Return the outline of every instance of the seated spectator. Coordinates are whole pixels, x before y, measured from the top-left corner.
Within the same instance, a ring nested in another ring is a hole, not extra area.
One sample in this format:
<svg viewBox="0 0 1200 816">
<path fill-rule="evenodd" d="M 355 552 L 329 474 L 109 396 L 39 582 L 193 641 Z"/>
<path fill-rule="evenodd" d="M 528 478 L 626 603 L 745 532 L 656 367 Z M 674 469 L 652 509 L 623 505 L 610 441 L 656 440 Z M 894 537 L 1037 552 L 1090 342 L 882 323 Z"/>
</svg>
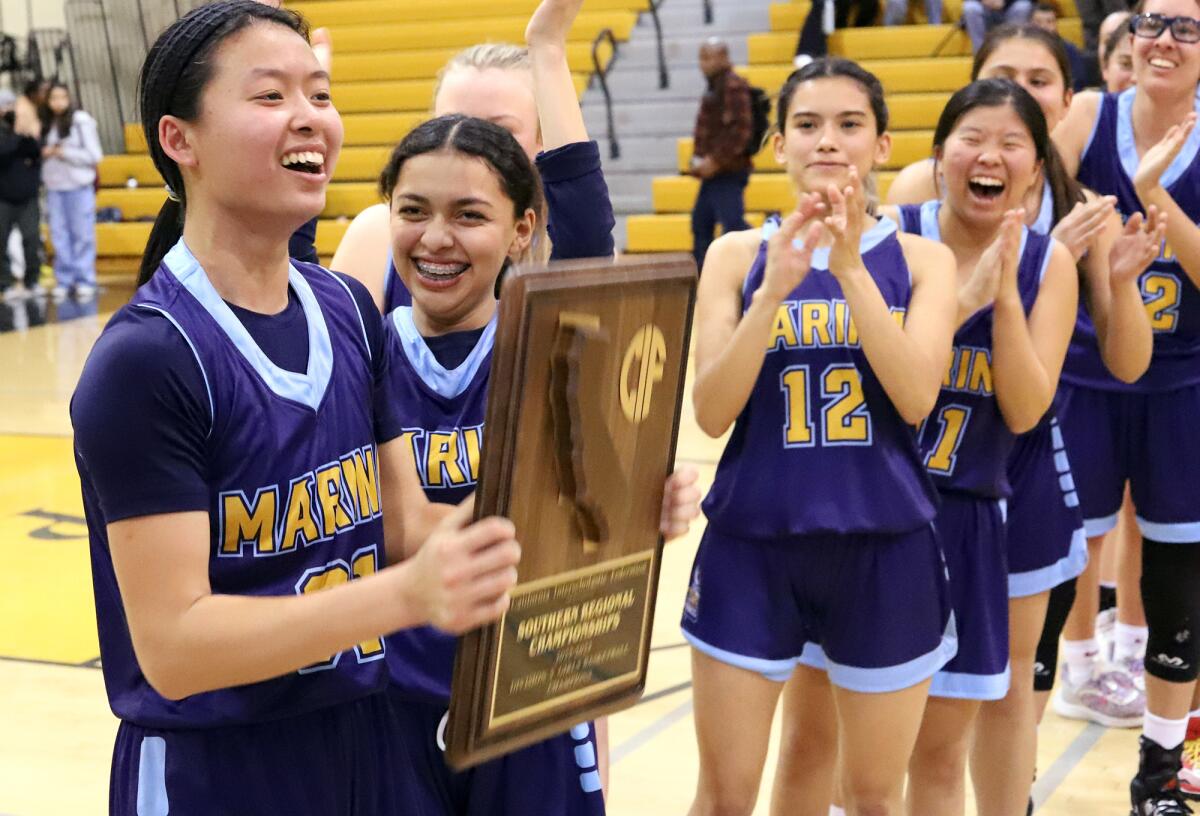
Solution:
<svg viewBox="0 0 1200 816">
<path fill-rule="evenodd" d="M 885 0 L 884 21 L 885 26 L 900 25 L 906 23 L 909 5 L 908 0 Z M 924 0 L 927 22 L 935 25 L 942 23 L 942 0 Z"/>
<path fill-rule="evenodd" d="M 39 142 L 36 137 L 16 130 L 17 116 L 15 108 L 17 101 L 10 92 L 0 102 L 0 233 L 6 245 L 14 225 L 21 234 L 24 260 L 24 283 L 16 282 L 11 271 L 8 251 L 0 252 L 0 294 L 6 300 L 20 299 L 32 294 L 41 294 L 38 278 L 40 271 L 40 245 L 38 200 L 41 158 Z"/>
<path fill-rule="evenodd" d="M 1028 21 L 1033 9 L 1032 0 L 964 0 L 962 15 L 964 25 L 972 44 L 972 50 L 977 52 L 989 30 L 1003 23 L 1020 24 Z"/>
<path fill-rule="evenodd" d="M 1082 22 L 1084 49 L 1089 54 L 1096 54 L 1104 40 L 1107 32 L 1106 26 L 1108 22 L 1118 15 L 1129 13 L 1129 8 L 1134 4 L 1125 0 L 1074 0 Z"/>
<path fill-rule="evenodd" d="M 849 27 L 851 13 L 855 11 L 853 27 L 874 26 L 879 10 L 879 0 L 814 0 L 800 32 L 795 53 L 794 64 L 797 70 L 816 58 L 827 55 L 827 38 L 834 30 Z M 937 5 L 940 20 L 941 0 L 926 0 L 928 6 Z M 906 4 L 908 0 L 892 0 Z"/>
<path fill-rule="evenodd" d="M 42 178 L 47 190 L 47 203 L 51 237 L 55 251 L 54 267 L 56 282 L 53 293 L 56 298 L 62 298 L 70 291 L 83 300 L 95 294 L 96 231 L 95 226 L 95 194 L 96 168 L 103 156 L 95 120 L 90 115 L 74 107 L 68 87 L 57 82 L 52 85 L 47 97 L 46 110 L 47 127 L 43 157 Z"/>
<path fill-rule="evenodd" d="M 1085 59 L 1079 48 L 1072 43 L 1062 38 L 1058 26 L 1058 11 L 1057 7 L 1048 2 L 1038 2 L 1031 15 L 1030 22 L 1060 40 L 1067 54 L 1070 65 L 1074 91 L 1080 91 L 1094 84 L 1093 80 L 1094 74 L 1089 68 Z"/>
<path fill-rule="evenodd" d="M 1099 54 L 1100 70 L 1103 81 L 1103 89 L 1107 92 L 1118 93 L 1131 87 L 1134 83 L 1132 53 L 1132 36 L 1127 27 L 1128 20 L 1131 15 L 1127 13 L 1109 16 L 1119 16 L 1118 22 L 1107 30 L 1107 35 L 1100 45 Z M 1102 25 L 1101 29 L 1102 33 L 1106 25 Z"/>
</svg>

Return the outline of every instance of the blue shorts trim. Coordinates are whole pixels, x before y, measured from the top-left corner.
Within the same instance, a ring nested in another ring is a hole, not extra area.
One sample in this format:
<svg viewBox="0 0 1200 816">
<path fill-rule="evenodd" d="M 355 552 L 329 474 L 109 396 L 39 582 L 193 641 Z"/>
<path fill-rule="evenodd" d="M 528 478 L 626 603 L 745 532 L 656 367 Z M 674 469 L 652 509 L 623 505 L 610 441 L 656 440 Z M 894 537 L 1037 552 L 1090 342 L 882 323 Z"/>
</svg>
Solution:
<svg viewBox="0 0 1200 816">
<path fill-rule="evenodd" d="M 1152 540 L 1167 543 L 1187 544 L 1200 542 L 1200 522 L 1168 523 L 1150 522 L 1139 515 L 1134 517 L 1143 536 Z"/>
<path fill-rule="evenodd" d="M 695 649 L 717 661 L 759 674 L 768 680 L 781 683 L 787 682 L 801 658 L 792 658 L 773 660 L 742 655 L 719 648 L 705 642 L 686 630 L 681 628 L 682 635 Z"/>
<path fill-rule="evenodd" d="M 1074 532 L 1068 553 L 1055 563 L 1042 568 L 1020 573 L 1010 573 L 1008 577 L 1008 594 L 1010 598 L 1026 597 L 1048 591 L 1076 577 L 1084 571 L 1088 562 L 1087 536 L 1084 528 L 1079 528 Z"/>
<path fill-rule="evenodd" d="M 1087 538 L 1092 538 L 1104 535 L 1116 527 L 1119 515 L 1119 511 L 1110 515 L 1098 518 L 1084 519 L 1084 525 L 1085 533 Z"/>
<path fill-rule="evenodd" d="M 1007 664 L 1003 672 L 995 675 L 985 675 L 940 671 L 934 675 L 930 689 L 930 696 L 945 698 L 983 700 L 995 700 L 1002 699 L 1007 695 L 1011 679 L 1011 668 Z"/>
<path fill-rule="evenodd" d="M 933 676 L 957 654 L 958 646 L 957 627 L 952 611 L 938 647 L 928 653 L 896 666 L 875 668 L 860 668 L 837 664 L 829 660 L 820 646 L 814 643 L 806 643 L 798 662 L 807 667 L 827 672 L 831 683 L 843 689 L 863 693 L 887 693 L 909 688 L 923 682 Z"/>
<path fill-rule="evenodd" d="M 139 756 L 137 799 L 136 807 L 138 816 L 167 816 L 170 809 L 166 784 L 166 756 L 167 746 L 164 737 L 147 736 L 142 739 Z"/>
</svg>

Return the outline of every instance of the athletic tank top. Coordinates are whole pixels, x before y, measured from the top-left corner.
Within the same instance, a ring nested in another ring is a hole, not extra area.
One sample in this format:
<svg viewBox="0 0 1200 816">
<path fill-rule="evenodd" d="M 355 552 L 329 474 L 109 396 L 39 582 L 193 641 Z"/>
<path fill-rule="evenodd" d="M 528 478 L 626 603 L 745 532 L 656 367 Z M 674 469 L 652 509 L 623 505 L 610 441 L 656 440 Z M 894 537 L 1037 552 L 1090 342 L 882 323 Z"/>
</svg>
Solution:
<svg viewBox="0 0 1200 816">
<path fill-rule="evenodd" d="M 411 307 L 412 301 L 411 294 L 405 285 L 396 269 L 389 253 L 388 265 L 385 278 L 383 315 L 391 315 L 398 307 Z"/>
<path fill-rule="evenodd" d="M 1134 384 L 1121 383 L 1103 366 L 1093 324 L 1081 305 L 1076 327 L 1061 377 L 1069 383 L 1090 388 L 1142 392 L 1162 392 L 1200 383 L 1200 293 L 1179 263 L 1166 242 L 1160 254 L 1138 281 L 1154 333 L 1153 355 L 1148 371 Z M 1143 210 L 1132 182 L 1139 161 L 1134 140 L 1131 111 L 1137 88 L 1131 88 L 1122 94 L 1104 94 L 1091 135 L 1082 155 L 1078 180 L 1100 194 L 1114 195 L 1123 219 Z M 1162 176 L 1162 185 L 1189 218 L 1200 221 L 1200 128 L 1193 130 L 1179 154 Z M 1200 96 L 1195 106 L 1200 112 Z"/>
<path fill-rule="evenodd" d="M 421 484 L 429 501 L 458 504 L 475 490 L 482 446 L 487 393 L 496 328 L 496 316 L 489 322 L 474 349 L 458 367 L 449 371 L 439 364 L 414 324 L 411 307 L 399 307 L 385 318 L 385 342 L 391 363 L 384 394 L 403 424 L 402 440 L 411 446 Z M 428 626 L 398 631 L 388 637 L 388 666 L 392 686 L 405 694 L 428 702 L 445 703 L 449 698 L 457 638 Z"/>
<path fill-rule="evenodd" d="M 210 551 L 208 574 L 213 594 L 280 596 L 309 593 L 371 575 L 385 565 L 372 406 L 373 372 L 365 325 L 349 287 L 334 274 L 316 265 L 292 262 L 288 283 L 302 306 L 308 330 L 309 356 L 306 373 L 289 372 L 272 364 L 212 285 L 182 239 L 168 254 L 150 281 L 137 290 L 128 307 L 157 312 L 174 324 L 195 355 L 206 386 L 212 422 L 208 432 Z M 289 717 L 359 698 L 381 689 L 386 678 L 384 641 L 374 638 L 302 669 L 265 681 L 197 694 L 175 702 L 162 697 L 147 683 L 135 656 L 112 572 L 95 576 L 101 649 L 110 704 L 119 718 L 151 728 L 199 728 L 251 723 Z"/>
<path fill-rule="evenodd" d="M 938 489 L 967 493 L 987 498 L 1002 498 L 1012 494 L 1005 469 L 1016 438 L 1004 421 L 994 391 L 991 369 L 993 307 L 988 305 L 967 319 L 955 334 L 952 358 L 934 409 L 917 434 L 926 467 Z M 1027 315 L 1034 304 L 1050 257 L 1053 239 L 1022 227 L 1017 286 Z M 901 225 L 904 230 L 941 242 L 938 218 L 941 202 L 935 200 L 919 205 L 900 206 Z"/>
<path fill-rule="evenodd" d="M 724 533 L 742 538 L 767 539 L 818 533 L 905 532 L 929 522 L 935 514 L 936 494 L 921 462 L 913 429 L 906 425 L 868 365 L 838 281 L 828 269 L 828 247 L 815 250 L 811 272 L 779 306 L 759 377 L 736 423 L 703 506 L 710 523 Z M 892 220 L 882 219 L 861 237 L 862 259 L 897 321 L 903 321 L 911 294 L 911 277 Z M 779 226 L 773 221 L 763 228 L 763 239 L 743 286 L 743 311 L 764 279 L 767 239 Z"/>
</svg>

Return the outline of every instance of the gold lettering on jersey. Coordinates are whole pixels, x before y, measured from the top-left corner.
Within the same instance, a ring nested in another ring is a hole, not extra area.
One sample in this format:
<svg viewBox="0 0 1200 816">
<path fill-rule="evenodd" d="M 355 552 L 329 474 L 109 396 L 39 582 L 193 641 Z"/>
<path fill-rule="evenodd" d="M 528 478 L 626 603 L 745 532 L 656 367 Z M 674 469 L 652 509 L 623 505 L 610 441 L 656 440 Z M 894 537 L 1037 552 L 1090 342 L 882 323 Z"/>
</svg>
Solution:
<svg viewBox="0 0 1200 816">
<path fill-rule="evenodd" d="M 768 352 L 787 349 L 810 348 L 856 348 L 860 346 L 858 331 L 845 300 L 806 300 L 802 301 L 784 301 L 777 309 L 767 341 Z M 906 316 L 906 309 L 899 307 L 890 307 L 890 313 L 897 324 L 903 328 Z"/>
<path fill-rule="evenodd" d="M 376 455 L 374 445 L 352 451 L 325 465 L 292 478 L 286 484 L 272 485 L 258 488 L 250 499 L 244 490 L 223 491 L 218 495 L 219 557 L 239 557 L 250 552 L 256 556 L 270 556 L 292 551 L 329 539 L 342 532 L 378 517 L 380 513 Z"/>
<path fill-rule="evenodd" d="M 483 425 L 462 428 L 418 429 L 406 429 L 402 436 L 411 446 L 419 480 L 424 488 L 450 488 L 474 485 L 477 481 L 480 465 Z"/>
<path fill-rule="evenodd" d="M 664 334 L 655 324 L 646 324 L 636 332 L 626 351 L 620 371 L 619 392 L 621 406 L 626 419 L 635 424 L 642 422 L 649 414 L 655 385 L 663 379 L 667 351 Z"/>
<path fill-rule="evenodd" d="M 258 491 L 249 505 L 244 494 L 240 492 L 223 494 L 220 511 L 223 531 L 221 554 L 226 555 L 239 555 L 245 543 L 254 543 L 257 553 L 270 553 L 274 551 L 274 533 L 276 518 L 277 488 L 273 486 Z"/>
<path fill-rule="evenodd" d="M 994 392 L 989 349 L 969 346 L 954 346 L 952 353 L 952 357 L 942 384 L 943 390 L 987 396 L 991 396 Z"/>
</svg>

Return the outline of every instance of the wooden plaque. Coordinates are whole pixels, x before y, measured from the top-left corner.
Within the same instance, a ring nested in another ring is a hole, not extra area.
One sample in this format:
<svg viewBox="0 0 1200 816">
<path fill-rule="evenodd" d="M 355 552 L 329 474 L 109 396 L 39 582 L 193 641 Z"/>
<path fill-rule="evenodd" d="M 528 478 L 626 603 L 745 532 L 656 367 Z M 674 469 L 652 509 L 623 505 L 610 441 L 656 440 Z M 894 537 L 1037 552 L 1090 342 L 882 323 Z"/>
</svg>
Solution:
<svg viewBox="0 0 1200 816">
<path fill-rule="evenodd" d="M 523 553 L 510 609 L 499 622 L 465 635 L 458 646 L 446 738 L 446 759 L 456 768 L 468 767 L 560 733 L 581 722 L 632 705 L 644 688 L 662 547 L 659 528 L 664 482 L 673 468 L 696 285 L 695 264 L 690 256 L 676 255 L 644 260 L 572 261 L 513 271 L 503 285 L 489 391 L 484 449 L 475 504 L 476 517 L 503 515 L 514 521 Z"/>
</svg>

